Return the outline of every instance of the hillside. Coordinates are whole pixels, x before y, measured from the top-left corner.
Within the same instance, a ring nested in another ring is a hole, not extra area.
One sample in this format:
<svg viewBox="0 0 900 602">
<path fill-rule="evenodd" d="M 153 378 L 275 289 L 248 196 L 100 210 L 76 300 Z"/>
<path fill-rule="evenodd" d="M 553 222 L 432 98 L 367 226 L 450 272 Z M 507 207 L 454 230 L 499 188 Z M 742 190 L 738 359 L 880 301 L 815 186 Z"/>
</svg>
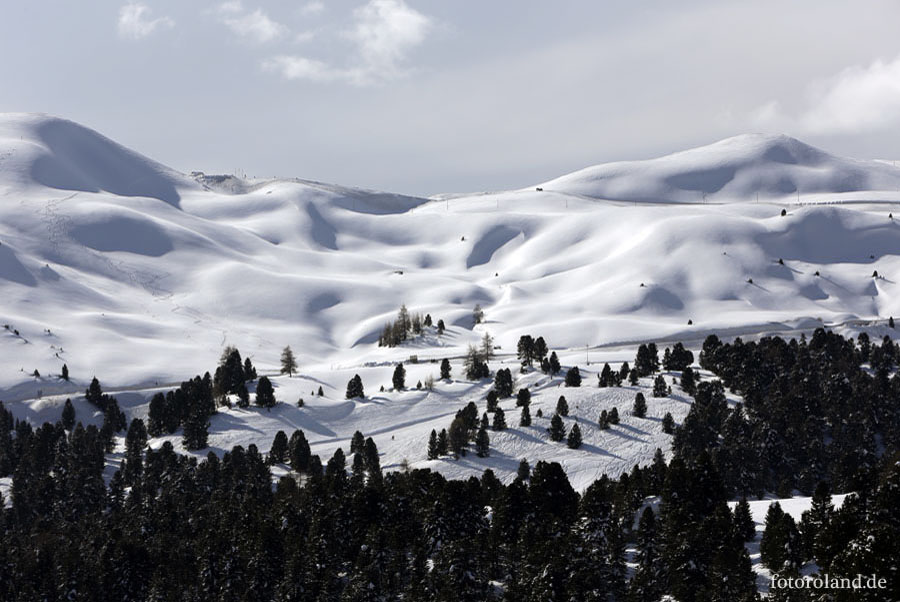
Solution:
<svg viewBox="0 0 900 602">
<path fill-rule="evenodd" d="M 586 168 L 539 185 L 546 190 L 597 198 L 625 201 L 671 203 L 777 201 L 830 193 L 865 193 L 875 191 L 900 192 L 900 169 L 884 161 L 862 161 L 835 156 L 790 137 L 781 135 L 747 134 L 726 139 L 710 145 L 672 154 L 652 160 L 609 163 Z"/>
<path fill-rule="evenodd" d="M 461 381 L 460 356 L 487 331 L 496 338 L 498 361 L 512 364 L 516 341 L 523 334 L 542 335 L 567 366 L 580 365 L 594 380 L 598 361 L 633 361 L 635 343 L 646 340 L 700 342 L 710 331 L 726 335 L 795 332 L 824 324 L 843 325 L 852 331 L 878 319 L 873 336 L 883 335 L 887 316 L 900 314 L 896 277 L 900 247 L 900 229 L 888 216 L 900 194 L 885 193 L 900 180 L 892 166 L 837 158 L 787 138 L 742 137 L 648 162 L 606 165 L 546 183 L 542 192 L 527 190 L 425 199 L 298 180 L 247 181 L 206 176 L 190 178 L 123 147 L 78 124 L 46 116 L 13 114 L 0 116 L 0 325 L 0 399 L 15 402 L 17 415 L 52 420 L 65 398 L 83 390 L 94 374 L 119 395 L 129 416 L 142 416 L 151 393 L 214 368 L 224 346 L 235 345 L 265 373 L 276 372 L 281 348 L 291 344 L 299 360 L 301 377 L 276 379 L 279 398 L 289 404 L 306 395 L 308 408 L 284 407 L 272 416 L 234 411 L 214 418 L 212 442 L 220 450 L 253 441 L 266 450 L 275 430 L 305 428 L 323 456 L 359 429 L 376 437 L 388 465 L 421 461 L 429 429 L 448 426 L 453 413 L 472 399 L 482 404 L 488 385 Z M 667 442 L 656 421 L 648 428 L 626 421 L 620 434 L 589 433 L 592 455 L 549 446 L 541 430 L 496 438 L 498 455 L 490 462 L 437 466 L 451 475 L 474 474 L 490 464 L 508 481 L 520 456 L 560 458 L 581 487 L 600 474 L 644 461 Z M 378 335 L 401 305 L 445 322 L 447 329 L 391 349 L 376 346 Z M 420 363 L 410 369 L 412 383 L 438 372 L 431 360 L 453 357 L 455 382 L 436 391 L 375 394 L 382 384 L 389 388 L 391 367 L 415 354 Z M 748 197 L 752 191 L 794 193 L 818 190 L 831 205 L 772 203 L 697 204 L 699 192 Z M 627 407 L 635 391 L 599 392 L 576 393 L 569 403 L 581 404 L 585 421 L 610 404 Z M 535 408 L 554 405 L 559 381 L 540 382 L 540 375 L 516 375 L 539 392 Z M 366 404 L 344 401 L 343 388 L 359 372 L 373 398 Z M 676 398 L 650 406 L 653 417 L 688 406 Z M 624 205 L 586 197 L 683 202 L 677 206 L 651 203 Z M 485 310 L 486 323 L 474 326 L 471 312 L 477 303 Z M 325 399 L 309 400 L 308 391 L 323 384 Z M 57 378 L 64 362 L 72 375 L 71 384 Z M 508 407 L 507 421 L 515 425 L 518 413 Z"/>
</svg>

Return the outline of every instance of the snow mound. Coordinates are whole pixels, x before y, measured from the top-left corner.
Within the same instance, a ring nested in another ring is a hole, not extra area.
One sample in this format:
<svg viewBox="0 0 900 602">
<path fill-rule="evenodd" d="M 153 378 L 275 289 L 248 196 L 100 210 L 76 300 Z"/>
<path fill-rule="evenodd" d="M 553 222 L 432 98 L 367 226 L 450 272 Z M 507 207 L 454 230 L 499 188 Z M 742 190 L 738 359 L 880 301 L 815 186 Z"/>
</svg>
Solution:
<svg viewBox="0 0 900 602">
<path fill-rule="evenodd" d="M 18 146 L 32 145 L 36 148 L 27 164 L 28 173 L 34 182 L 45 187 L 63 190 L 89 192 L 104 192 L 127 197 L 150 197 L 177 206 L 181 197 L 178 188 L 193 185 L 191 181 L 180 173 L 126 148 L 90 129 L 68 120 L 38 114 L 1 114 L 0 119 L 0 139 L 17 137 Z"/>
<path fill-rule="evenodd" d="M 726 202 L 784 198 L 795 194 L 834 193 L 880 190 L 897 191 L 900 186 L 900 169 L 881 161 L 862 161 L 837 157 L 785 135 L 744 134 L 702 147 L 676 153 L 652 160 L 608 163 L 584 169 L 538 185 L 542 189 L 604 199 L 651 202 Z"/>
</svg>

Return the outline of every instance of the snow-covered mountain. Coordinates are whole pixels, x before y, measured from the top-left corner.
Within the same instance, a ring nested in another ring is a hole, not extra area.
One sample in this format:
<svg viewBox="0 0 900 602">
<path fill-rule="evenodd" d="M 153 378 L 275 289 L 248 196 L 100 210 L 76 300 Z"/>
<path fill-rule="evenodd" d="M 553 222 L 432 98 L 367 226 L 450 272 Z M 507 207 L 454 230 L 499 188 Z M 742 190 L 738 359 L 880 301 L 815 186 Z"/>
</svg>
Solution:
<svg viewBox="0 0 900 602">
<path fill-rule="evenodd" d="M 888 164 L 840 159 L 789 138 L 747 136 L 651 161 L 598 166 L 524 190 L 425 199 L 297 180 L 245 181 L 234 177 L 186 176 L 127 149 L 76 123 L 39 114 L 0 115 L 0 325 L 0 400 L 44 399 L 19 405 L 19 413 L 35 420 L 56 419 L 62 401 L 97 375 L 107 388 L 141 390 L 119 396 L 130 415 L 143 415 L 147 392 L 214 368 L 224 345 L 235 345 L 264 372 L 276 371 L 282 347 L 293 346 L 302 376 L 275 379 L 281 401 L 307 397 L 304 410 L 291 405 L 264 416 L 254 410 L 236 410 L 214 417 L 212 444 L 221 449 L 252 442 L 267 449 L 275 430 L 303 428 L 324 456 L 358 429 L 374 434 L 388 466 L 421 459 L 428 431 L 448 426 L 454 412 L 471 399 L 482 405 L 487 386 L 460 381 L 460 359 L 454 359 L 454 382 L 435 392 L 376 393 L 382 384 L 389 389 L 392 366 L 416 354 L 420 363 L 410 368 L 410 384 L 438 372 L 431 359 L 458 358 L 488 331 L 499 346 L 497 361 L 516 365 L 511 355 L 520 334 L 542 335 L 567 365 L 580 365 L 591 379 L 599 361 L 632 361 L 637 340 L 699 342 L 707 333 L 752 334 L 900 316 L 896 277 L 900 263 L 900 227 L 889 216 L 900 196 L 900 171 Z M 682 417 L 688 404 L 677 398 L 649 404 L 655 423 L 625 420 L 620 433 L 587 432 L 588 451 L 549 447 L 537 421 L 534 433 L 514 430 L 496 438 L 495 470 L 509 477 L 520 457 L 561 459 L 583 486 L 604 471 L 625 470 L 667 442 L 657 422 L 666 410 Z M 403 303 L 412 311 L 445 320 L 447 333 L 427 335 L 396 349 L 378 348 L 377 336 Z M 596 389 L 567 394 L 574 418 L 595 420 L 601 405 L 627 406 L 636 390 L 597 393 Z M 536 407 L 554 408 L 560 382 L 529 373 L 518 378 L 536 391 Z M 342 399 L 348 378 L 360 373 L 371 401 L 360 403 Z M 486 464 L 475 461 L 438 467 L 454 475 L 477 470 Z M 487 321 L 474 326 L 471 311 L 479 303 Z M 54 377 L 66 362 L 74 382 Z M 510 405 L 507 422 L 517 424 L 518 412 Z M 321 383 L 325 398 L 308 398 Z"/>
<path fill-rule="evenodd" d="M 723 202 L 796 199 L 798 195 L 887 191 L 896 194 L 900 189 L 900 170 L 892 164 L 881 161 L 864 161 L 837 157 L 785 135 L 746 134 L 726 139 L 710 145 L 644 161 L 615 162 L 586 168 L 539 185 L 546 190 L 597 198 L 627 201 L 670 203 Z"/>
</svg>

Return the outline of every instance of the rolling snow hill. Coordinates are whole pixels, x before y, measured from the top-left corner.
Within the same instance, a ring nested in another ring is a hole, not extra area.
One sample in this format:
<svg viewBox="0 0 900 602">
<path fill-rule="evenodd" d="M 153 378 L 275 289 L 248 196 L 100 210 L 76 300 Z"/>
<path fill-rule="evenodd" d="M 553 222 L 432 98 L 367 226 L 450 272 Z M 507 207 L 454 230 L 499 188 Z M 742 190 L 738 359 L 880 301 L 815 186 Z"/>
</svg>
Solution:
<svg viewBox="0 0 900 602">
<path fill-rule="evenodd" d="M 887 316 L 900 314 L 896 275 L 900 266 L 900 226 L 889 217 L 900 197 L 900 171 L 885 163 L 842 160 L 785 137 L 741 137 L 653 161 L 600 166 L 546 183 L 545 188 L 425 199 L 297 180 L 245 181 L 232 177 L 186 176 L 129 150 L 78 124 L 40 114 L 0 115 L 0 296 L 0 399 L 13 403 L 16 414 L 35 420 L 55 419 L 65 398 L 83 390 L 92 375 L 116 392 L 130 417 L 144 415 L 149 394 L 215 367 L 224 345 L 235 345 L 265 373 L 276 372 L 282 347 L 292 345 L 300 365 L 300 378 L 275 378 L 280 405 L 274 412 L 227 411 L 214 418 L 212 444 L 220 449 L 252 442 L 267 450 L 276 430 L 305 429 L 317 453 L 327 456 L 358 429 L 375 437 L 389 467 L 405 460 L 424 466 L 424 444 L 431 429 L 446 427 L 456 410 L 472 399 L 482 407 L 487 385 L 460 381 L 460 355 L 488 331 L 500 347 L 494 367 L 515 364 L 512 354 L 520 334 L 542 335 L 565 363 L 593 371 L 598 361 L 633 361 L 635 343 L 644 340 L 699 342 L 710 332 L 731 335 L 808 330 L 824 323 L 855 329 L 879 319 L 871 334 L 884 335 Z M 635 390 L 565 392 L 586 433 L 587 448 L 573 451 L 549 442 L 540 424 L 496 436 L 491 461 L 437 462 L 434 467 L 451 475 L 474 474 L 489 466 L 508 479 L 520 457 L 560 459 L 581 487 L 603 472 L 622 471 L 668 444 L 657 422 L 666 410 L 683 417 L 688 403 L 679 397 L 650 403 L 651 422 L 625 420 L 619 433 L 594 433 L 589 424 L 607 404 L 628 408 Z M 404 302 L 410 310 L 445 320 L 448 332 L 439 337 L 433 332 L 393 350 L 375 345 L 380 331 Z M 413 355 L 421 362 L 410 367 L 409 384 L 438 373 L 431 360 L 453 357 L 454 381 L 434 391 L 376 392 L 389 384 L 392 365 Z M 534 408 L 555 406 L 559 382 L 531 373 L 516 376 L 538 392 Z M 370 400 L 345 402 L 342 391 L 354 373 L 362 375 Z M 701 190 L 713 201 L 736 196 L 748 203 L 700 204 Z M 473 325 L 472 308 L 482 305 L 487 322 Z M 307 393 L 322 384 L 327 395 L 312 400 Z M 65 362 L 74 381 L 56 378 Z M 515 426 L 519 414 L 508 406 L 507 422 Z M 92 409 L 81 404 L 78 418 L 88 420 Z M 300 395 L 307 399 L 303 410 L 292 405 Z M 803 205 L 790 203 L 799 187 Z"/>
<path fill-rule="evenodd" d="M 546 190 L 597 198 L 641 202 L 680 203 L 749 201 L 754 200 L 781 201 L 801 195 L 879 191 L 900 192 L 900 169 L 890 163 L 882 161 L 863 161 L 837 157 L 785 135 L 746 134 L 726 139 L 713 144 L 646 161 L 615 162 L 586 168 L 539 185 Z"/>
</svg>

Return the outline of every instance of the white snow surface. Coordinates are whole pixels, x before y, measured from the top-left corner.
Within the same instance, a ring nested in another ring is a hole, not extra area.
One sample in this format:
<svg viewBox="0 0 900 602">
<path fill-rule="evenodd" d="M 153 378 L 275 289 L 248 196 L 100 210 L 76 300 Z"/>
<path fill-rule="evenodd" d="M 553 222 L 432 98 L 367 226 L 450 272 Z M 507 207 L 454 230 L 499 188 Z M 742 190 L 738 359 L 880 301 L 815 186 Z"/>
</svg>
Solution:
<svg viewBox="0 0 900 602">
<path fill-rule="evenodd" d="M 75 123 L 41 114 L 2 114 L 0 126 L 0 396 L 21 418 L 56 420 L 65 397 L 73 397 L 80 420 L 96 419 L 78 394 L 95 374 L 131 416 L 143 415 L 149 395 L 215 367 L 224 345 L 236 345 L 263 373 L 275 374 L 281 349 L 291 344 L 300 365 L 300 376 L 275 378 L 280 405 L 275 410 L 230 410 L 213 417 L 211 444 L 217 450 L 254 443 L 266 452 L 276 431 L 302 427 L 324 459 L 357 430 L 375 438 L 386 466 L 430 466 L 450 476 L 476 474 L 488 466 L 509 481 L 520 458 L 560 460 L 580 489 L 604 471 L 614 476 L 670 447 L 658 421 L 667 410 L 680 422 L 689 405 L 676 386 L 673 399 L 648 399 L 650 420 L 627 417 L 635 389 L 597 389 L 594 371 L 606 362 L 632 361 L 638 341 L 682 341 L 696 349 L 710 331 L 726 336 L 800 332 L 825 324 L 853 332 L 866 327 L 881 336 L 887 316 L 900 314 L 895 276 L 900 258 L 900 226 L 887 216 L 900 198 L 900 171 L 885 163 L 840 159 L 786 137 L 745 136 L 648 162 L 602 166 L 561 178 L 536 189 L 423 198 L 349 188 L 302 180 L 258 180 L 181 174 Z M 482 411 L 489 384 L 461 381 L 461 355 L 488 331 L 500 348 L 492 368 L 511 366 L 519 383 L 537 391 L 531 413 L 542 407 L 546 418 L 529 429 L 518 429 L 518 412 L 506 401 L 508 432 L 492 434 L 492 457 L 428 462 L 423 459 L 429 430 L 447 427 L 455 412 L 472 399 Z M 559 382 L 534 373 L 520 374 L 513 355 L 521 334 L 542 335 L 567 366 L 578 365 L 587 373 L 583 389 L 556 389 Z M 378 348 L 377 335 L 402 305 L 446 322 L 447 332 L 438 338 L 434 330 L 396 349 Z M 543 429 L 559 394 L 565 394 L 586 438 L 581 451 L 549 442 Z M 437 359 L 453 358 L 453 383 L 438 383 L 435 391 L 377 392 L 390 386 L 393 365 L 417 354 L 420 364 L 409 366 L 408 385 L 438 373 Z M 604 433 L 594 430 L 599 410 L 617 405 L 624 423 Z M 364 401 L 343 400 L 347 380 L 358 372 L 370 396 Z M 484 307 L 486 323 L 473 325 L 474 304 Z M 57 377 L 64 362 L 73 376 L 70 384 Z M 325 397 L 309 397 L 322 384 Z"/>
</svg>

